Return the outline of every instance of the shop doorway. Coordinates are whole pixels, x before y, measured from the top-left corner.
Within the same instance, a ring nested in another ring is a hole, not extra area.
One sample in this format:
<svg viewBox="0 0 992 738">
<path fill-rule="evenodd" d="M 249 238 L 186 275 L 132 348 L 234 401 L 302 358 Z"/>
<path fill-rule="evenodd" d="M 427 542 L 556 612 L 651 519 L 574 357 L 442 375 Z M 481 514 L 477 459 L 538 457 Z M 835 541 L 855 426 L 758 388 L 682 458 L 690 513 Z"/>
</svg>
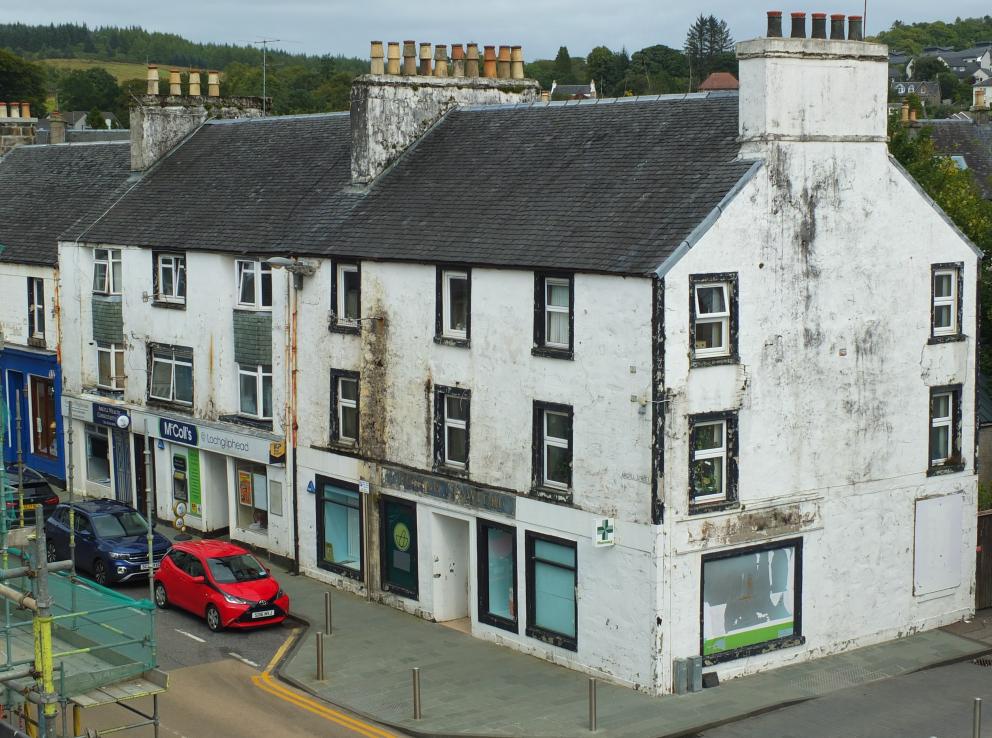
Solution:
<svg viewBox="0 0 992 738">
<path fill-rule="evenodd" d="M 133 438 L 135 479 L 136 489 L 137 508 L 143 516 L 147 511 L 147 499 L 146 488 L 151 488 L 152 514 L 157 518 L 155 480 L 156 476 L 154 471 L 155 455 L 152 447 L 150 456 L 151 470 L 151 479 L 147 479 L 145 460 L 145 447 L 146 439 L 144 435 L 134 434 Z M 154 439 L 150 442 L 154 445 Z"/>
<path fill-rule="evenodd" d="M 471 632 L 469 594 L 470 555 L 469 550 L 469 521 L 435 513 L 432 517 L 433 579 L 434 584 L 433 609 L 435 620 L 467 632 Z"/>
<path fill-rule="evenodd" d="M 34 454 L 54 459 L 58 454 L 56 443 L 56 424 L 55 393 L 54 383 L 51 379 L 35 376 L 30 377 L 31 406 L 32 410 L 31 427 L 32 450 Z"/>
<path fill-rule="evenodd" d="M 394 498 L 382 497 L 380 538 L 381 542 L 382 589 L 417 600 L 419 590 L 417 544 L 417 513 L 415 505 Z"/>
</svg>

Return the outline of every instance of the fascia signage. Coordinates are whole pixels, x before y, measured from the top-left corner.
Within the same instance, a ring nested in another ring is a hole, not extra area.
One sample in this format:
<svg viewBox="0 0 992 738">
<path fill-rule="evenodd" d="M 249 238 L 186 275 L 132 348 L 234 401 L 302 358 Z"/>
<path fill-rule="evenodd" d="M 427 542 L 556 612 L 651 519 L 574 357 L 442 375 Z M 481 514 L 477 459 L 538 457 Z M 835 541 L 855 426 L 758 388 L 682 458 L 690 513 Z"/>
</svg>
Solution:
<svg viewBox="0 0 992 738">
<path fill-rule="evenodd" d="M 195 425 L 189 423 L 163 418 L 159 418 L 159 425 L 160 435 L 164 439 L 190 446 L 196 447 L 198 444 L 198 433 Z"/>
<path fill-rule="evenodd" d="M 115 428 L 127 428 L 130 423 L 130 417 L 127 409 L 115 406 L 99 404 L 94 403 L 92 406 L 92 419 L 94 424 Z M 125 418 L 125 421 L 121 421 L 120 418 Z"/>
</svg>

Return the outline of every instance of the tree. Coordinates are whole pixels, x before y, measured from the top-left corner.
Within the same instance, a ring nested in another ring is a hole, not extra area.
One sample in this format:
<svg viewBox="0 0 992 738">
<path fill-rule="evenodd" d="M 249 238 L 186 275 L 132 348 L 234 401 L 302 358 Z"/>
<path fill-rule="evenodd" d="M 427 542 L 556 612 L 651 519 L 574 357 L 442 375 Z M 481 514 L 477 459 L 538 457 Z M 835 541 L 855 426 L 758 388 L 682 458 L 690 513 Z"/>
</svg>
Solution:
<svg viewBox="0 0 992 738">
<path fill-rule="evenodd" d="M 95 108 L 106 111 L 114 107 L 119 98 L 120 90 L 114 77 L 101 67 L 92 67 L 84 70 L 73 70 L 62 77 L 58 89 L 59 106 L 64 110 L 90 110 Z"/>
<path fill-rule="evenodd" d="M 726 22 L 711 15 L 705 17 L 701 14 L 688 30 L 684 47 L 690 66 L 690 80 L 693 86 L 697 85 L 713 71 L 735 71 L 736 67 L 732 53 L 734 42 Z"/>
<path fill-rule="evenodd" d="M 100 109 L 98 108 L 93 108 L 87 113 L 86 122 L 87 127 L 94 129 L 106 129 L 106 121 Z"/>
<path fill-rule="evenodd" d="M 949 72 L 949 69 L 945 63 L 935 56 L 923 56 L 915 59 L 913 63 L 912 79 L 916 81 L 925 81 L 938 79 L 940 74 Z"/>
<path fill-rule="evenodd" d="M 559 84 L 574 84 L 576 80 L 573 75 L 572 61 L 566 46 L 561 46 L 554 61 L 554 79 Z"/>
<path fill-rule="evenodd" d="M 40 65 L 29 62 L 10 52 L 0 48 L 0 100 L 7 101 L 27 102 L 31 104 L 32 115 L 39 117 L 44 116 L 46 94 L 45 83 L 46 77 L 44 69 Z"/>
</svg>

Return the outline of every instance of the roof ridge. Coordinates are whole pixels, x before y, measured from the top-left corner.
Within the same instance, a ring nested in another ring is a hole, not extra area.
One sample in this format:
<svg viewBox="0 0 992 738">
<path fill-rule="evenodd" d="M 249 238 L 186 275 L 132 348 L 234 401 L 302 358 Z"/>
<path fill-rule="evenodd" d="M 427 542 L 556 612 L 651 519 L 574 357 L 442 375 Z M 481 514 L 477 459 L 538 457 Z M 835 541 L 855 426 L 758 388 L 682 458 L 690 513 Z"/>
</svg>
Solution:
<svg viewBox="0 0 992 738">
<path fill-rule="evenodd" d="M 278 116 L 271 116 L 247 118 L 223 119 L 212 118 L 205 123 L 208 125 L 229 125 L 255 123 L 280 122 L 290 120 L 317 119 L 343 117 L 349 116 L 351 112 L 345 111 L 334 111 L 330 112 L 303 114 L 297 114 Z"/>
<path fill-rule="evenodd" d="M 673 93 L 654 95 L 644 95 L 620 97 L 554 101 L 539 101 L 499 104 L 481 104 L 461 106 L 455 108 L 452 112 L 475 112 L 497 110 L 590 106 L 641 103 L 691 101 L 737 97 L 739 92 L 719 90 L 690 93 Z"/>
</svg>

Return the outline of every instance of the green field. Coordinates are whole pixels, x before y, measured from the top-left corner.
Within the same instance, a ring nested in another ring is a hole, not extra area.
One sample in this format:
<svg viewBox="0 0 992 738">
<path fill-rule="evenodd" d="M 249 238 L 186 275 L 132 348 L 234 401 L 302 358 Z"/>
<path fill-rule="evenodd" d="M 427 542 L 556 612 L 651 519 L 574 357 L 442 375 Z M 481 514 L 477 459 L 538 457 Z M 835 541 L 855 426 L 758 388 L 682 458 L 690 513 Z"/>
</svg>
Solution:
<svg viewBox="0 0 992 738">
<path fill-rule="evenodd" d="M 128 80 L 146 78 L 146 65 L 135 63 L 79 59 L 43 59 L 38 63 L 67 70 L 81 70 L 96 67 L 101 67 L 114 76 L 118 83 Z"/>
</svg>

